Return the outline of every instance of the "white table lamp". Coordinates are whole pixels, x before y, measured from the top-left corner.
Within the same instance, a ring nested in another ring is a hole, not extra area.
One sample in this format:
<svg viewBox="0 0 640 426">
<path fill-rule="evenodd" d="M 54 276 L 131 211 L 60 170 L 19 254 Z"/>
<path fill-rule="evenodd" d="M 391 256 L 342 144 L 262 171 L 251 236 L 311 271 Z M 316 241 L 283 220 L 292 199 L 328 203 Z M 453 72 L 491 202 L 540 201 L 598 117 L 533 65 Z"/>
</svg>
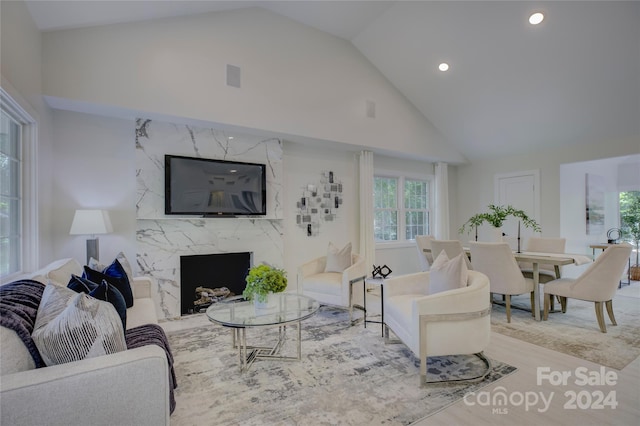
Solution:
<svg viewBox="0 0 640 426">
<path fill-rule="evenodd" d="M 112 233 L 112 227 L 108 211 L 104 210 L 76 210 L 70 230 L 70 235 L 91 235 L 91 238 L 87 239 L 86 245 L 87 253 L 87 265 L 89 262 L 90 258 L 99 259 L 99 247 L 98 238 L 94 235 Z"/>
</svg>

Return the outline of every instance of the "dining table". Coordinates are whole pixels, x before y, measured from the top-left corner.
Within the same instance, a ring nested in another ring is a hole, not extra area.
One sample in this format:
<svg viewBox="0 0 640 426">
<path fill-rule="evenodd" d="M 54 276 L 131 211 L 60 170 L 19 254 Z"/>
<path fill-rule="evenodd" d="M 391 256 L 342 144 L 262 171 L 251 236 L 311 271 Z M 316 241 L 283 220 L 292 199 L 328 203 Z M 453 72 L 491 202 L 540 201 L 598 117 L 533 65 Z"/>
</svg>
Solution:
<svg viewBox="0 0 640 426">
<path fill-rule="evenodd" d="M 518 252 L 514 250 L 513 254 L 516 261 L 531 263 L 534 283 L 534 305 L 532 309 L 534 313 L 534 317 L 536 321 L 541 321 L 542 318 L 540 308 L 539 268 L 541 264 L 549 265 L 553 265 L 555 270 L 556 278 L 560 278 L 560 266 L 569 265 L 573 264 L 578 265 L 586 264 L 592 262 L 592 257 L 580 254 L 560 253 L 530 252 Z M 465 253 L 470 257 L 470 248 L 464 247 Z M 422 251 L 426 253 L 431 253 L 431 249 L 426 248 Z"/>
</svg>

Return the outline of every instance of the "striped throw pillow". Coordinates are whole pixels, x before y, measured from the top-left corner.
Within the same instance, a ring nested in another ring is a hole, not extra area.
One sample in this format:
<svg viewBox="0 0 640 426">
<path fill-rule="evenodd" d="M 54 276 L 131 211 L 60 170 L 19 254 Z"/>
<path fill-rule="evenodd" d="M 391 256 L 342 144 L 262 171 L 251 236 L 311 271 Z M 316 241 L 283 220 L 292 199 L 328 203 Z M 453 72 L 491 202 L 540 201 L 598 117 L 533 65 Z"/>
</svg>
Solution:
<svg viewBox="0 0 640 426">
<path fill-rule="evenodd" d="M 84 293 L 76 293 L 69 289 L 48 284 L 45 289 L 39 309 L 32 337 L 46 365 L 55 365 L 127 350 L 122 323 L 115 309 L 110 303 L 95 299 Z"/>
</svg>

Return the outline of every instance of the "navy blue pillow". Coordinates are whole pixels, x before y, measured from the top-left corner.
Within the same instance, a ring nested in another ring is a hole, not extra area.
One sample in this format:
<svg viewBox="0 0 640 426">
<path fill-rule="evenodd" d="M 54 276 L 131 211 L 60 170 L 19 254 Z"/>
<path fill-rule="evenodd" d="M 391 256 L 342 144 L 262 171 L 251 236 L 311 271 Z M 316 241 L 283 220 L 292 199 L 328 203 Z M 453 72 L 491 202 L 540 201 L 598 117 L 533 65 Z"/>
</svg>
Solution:
<svg viewBox="0 0 640 426">
<path fill-rule="evenodd" d="M 116 310 L 122 321 L 124 330 L 126 330 L 126 304 L 123 295 L 113 286 L 108 284 L 107 280 L 104 280 L 99 284 L 82 277 L 77 276 L 72 274 L 71 279 L 67 287 L 77 292 L 86 293 L 99 300 L 106 301 L 112 304 Z"/>
<path fill-rule="evenodd" d="M 95 283 L 101 283 L 104 279 L 111 285 L 116 287 L 120 292 L 124 298 L 127 308 L 132 307 L 134 303 L 133 293 L 126 273 L 120 262 L 116 259 L 113 263 L 103 270 L 102 272 L 96 271 L 85 265 L 83 276 L 84 277 Z"/>
</svg>

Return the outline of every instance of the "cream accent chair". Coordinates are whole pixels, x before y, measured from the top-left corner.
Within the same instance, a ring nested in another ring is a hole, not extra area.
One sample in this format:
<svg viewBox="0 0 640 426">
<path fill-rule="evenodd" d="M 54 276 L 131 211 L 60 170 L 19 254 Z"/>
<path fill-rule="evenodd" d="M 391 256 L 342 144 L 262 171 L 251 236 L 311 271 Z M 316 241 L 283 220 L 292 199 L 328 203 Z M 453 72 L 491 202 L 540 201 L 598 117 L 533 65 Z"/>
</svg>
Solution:
<svg viewBox="0 0 640 426">
<path fill-rule="evenodd" d="M 527 241 L 527 245 L 525 251 L 530 252 L 553 253 L 565 253 L 566 239 L 564 238 L 554 238 L 532 237 Z M 539 283 L 544 283 L 561 278 L 561 267 L 547 264 L 539 264 Z M 528 262 L 519 262 L 520 269 L 525 277 L 533 278 L 533 265 Z"/>
<path fill-rule="evenodd" d="M 448 258 L 452 259 L 461 253 L 465 253 L 462 245 L 459 240 L 443 240 L 431 239 L 431 249 L 433 258 L 437 258 L 437 257 L 443 249 L 446 253 Z M 472 264 L 469 260 L 468 256 L 465 254 L 464 258 L 468 269 L 472 269 Z"/>
<path fill-rule="evenodd" d="M 532 312 L 533 314 L 534 300 L 534 282 L 532 278 L 527 278 L 522 274 L 508 243 L 504 242 L 493 243 L 483 242 L 470 242 L 471 258 L 473 269 L 483 273 L 488 276 L 490 281 L 491 301 L 493 301 L 493 293 L 501 294 L 505 296 L 507 322 L 510 323 L 511 319 L 511 295 L 517 295 L 526 293 L 530 293 Z"/>
<path fill-rule="evenodd" d="M 603 311 L 603 302 L 606 306 L 608 315 L 613 325 L 617 325 L 613 312 L 612 299 L 618 287 L 620 277 L 623 273 L 632 250 L 632 246 L 626 243 L 608 247 L 577 279 L 563 278 L 551 281 L 544 285 L 544 308 L 543 319 L 547 320 L 551 301 L 554 295 L 559 296 L 563 313 L 566 312 L 566 299 L 571 298 L 595 302 L 596 317 L 601 331 L 606 333 Z"/>
<path fill-rule="evenodd" d="M 327 256 L 318 257 L 298 267 L 298 290 L 304 295 L 315 299 L 321 304 L 349 308 L 350 321 L 353 322 L 353 309 L 354 305 L 361 307 L 363 303 L 363 292 L 364 280 L 367 274 L 364 259 L 357 254 L 351 254 L 351 265 L 342 272 L 325 272 Z M 362 286 L 356 284 L 362 282 Z"/>
<path fill-rule="evenodd" d="M 487 369 L 482 376 L 456 381 L 480 381 L 491 371 L 491 362 L 481 354 L 488 345 L 490 340 L 491 326 L 490 322 L 489 279 L 484 274 L 468 270 L 467 287 L 450 290 L 428 295 L 430 272 L 422 272 L 385 279 L 383 300 L 385 341 L 389 343 L 389 329 L 420 359 L 420 386 L 426 386 L 426 362 L 428 356 L 475 354 L 485 362 Z"/>
<path fill-rule="evenodd" d="M 433 252 L 425 252 L 424 249 L 432 250 L 431 243 L 432 239 L 433 241 L 433 236 L 429 235 L 417 235 L 415 238 L 418 253 L 418 257 L 420 262 L 420 270 L 423 272 L 428 270 L 433 262 Z"/>
</svg>

